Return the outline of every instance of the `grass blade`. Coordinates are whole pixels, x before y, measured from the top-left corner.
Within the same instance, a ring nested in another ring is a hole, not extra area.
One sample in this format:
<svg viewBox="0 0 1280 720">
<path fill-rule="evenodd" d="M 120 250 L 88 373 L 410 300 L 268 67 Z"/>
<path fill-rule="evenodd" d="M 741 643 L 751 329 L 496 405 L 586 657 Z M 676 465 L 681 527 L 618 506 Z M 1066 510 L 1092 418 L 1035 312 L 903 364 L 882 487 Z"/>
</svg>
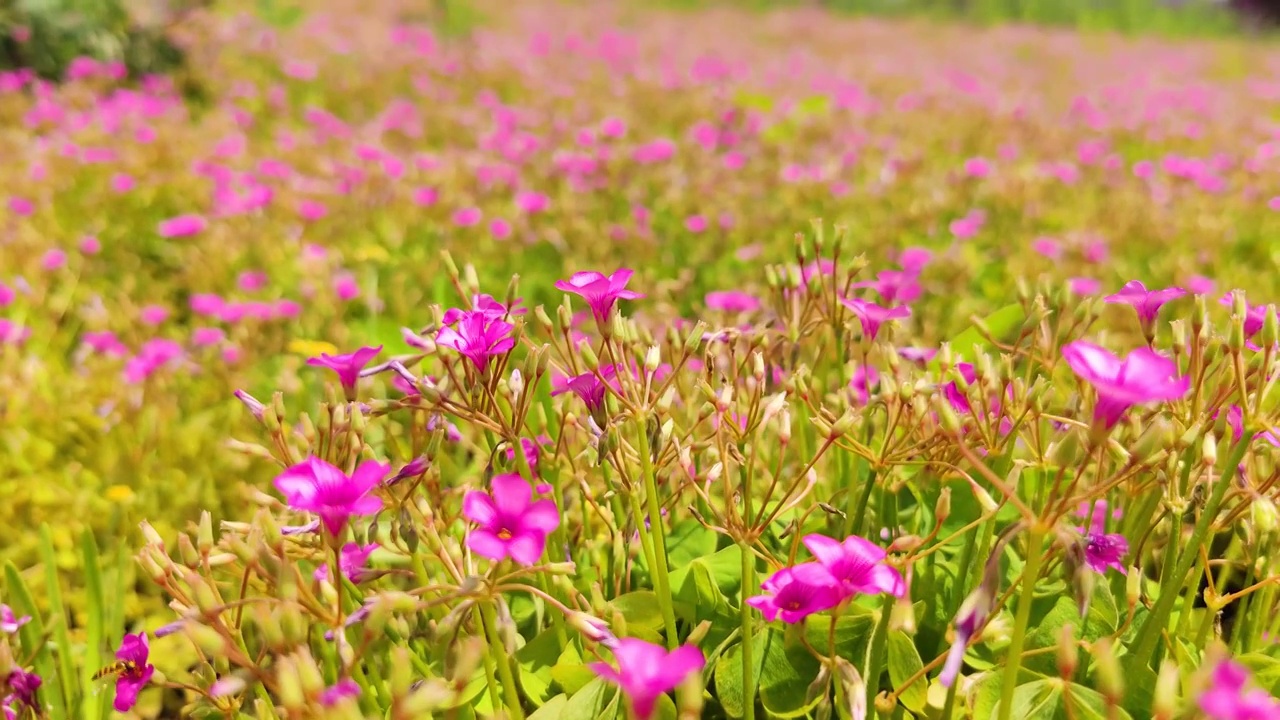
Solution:
<svg viewBox="0 0 1280 720">
<path fill-rule="evenodd" d="M 51 619 L 53 638 L 57 651 L 57 660 L 59 671 L 56 686 L 61 688 L 65 705 L 69 710 L 73 710 L 76 704 L 75 679 L 66 609 L 62 598 L 55 549 L 50 528 L 46 522 L 40 528 L 40 552 L 45 572 L 45 581 Z"/>
<path fill-rule="evenodd" d="M 92 532 L 86 530 L 81 537 L 81 551 L 86 583 L 85 593 L 86 597 L 87 631 L 85 658 L 81 677 L 82 687 L 88 688 L 92 686 L 92 675 L 105 664 L 102 655 L 105 640 L 105 628 L 103 583 L 98 548 Z M 106 695 L 98 696 L 90 695 L 82 707 L 82 717 L 86 720 L 100 720 L 104 716 Z"/>
</svg>

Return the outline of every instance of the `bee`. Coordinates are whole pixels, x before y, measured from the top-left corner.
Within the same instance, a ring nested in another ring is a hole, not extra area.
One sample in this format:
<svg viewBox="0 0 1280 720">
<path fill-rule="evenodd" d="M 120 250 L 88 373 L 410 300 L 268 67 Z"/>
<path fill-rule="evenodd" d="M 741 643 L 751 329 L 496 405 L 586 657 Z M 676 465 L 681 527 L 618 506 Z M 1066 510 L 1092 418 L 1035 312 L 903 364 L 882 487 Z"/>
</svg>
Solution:
<svg viewBox="0 0 1280 720">
<path fill-rule="evenodd" d="M 137 662 L 127 661 L 116 661 L 102 668 L 93 674 L 92 680 L 96 681 L 105 678 L 118 675 L 127 675 L 137 672 Z"/>
</svg>

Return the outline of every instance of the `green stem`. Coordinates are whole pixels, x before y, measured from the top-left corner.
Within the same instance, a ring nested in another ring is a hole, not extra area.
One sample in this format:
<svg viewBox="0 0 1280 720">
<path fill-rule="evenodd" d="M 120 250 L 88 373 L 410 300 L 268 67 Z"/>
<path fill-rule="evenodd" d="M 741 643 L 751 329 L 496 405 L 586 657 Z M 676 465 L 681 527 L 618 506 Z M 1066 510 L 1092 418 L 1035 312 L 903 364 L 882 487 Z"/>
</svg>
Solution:
<svg viewBox="0 0 1280 720">
<path fill-rule="evenodd" d="M 847 534 L 862 535 L 870 497 L 874 488 L 877 474 L 875 468 L 870 468 L 867 473 L 861 495 L 857 499 L 856 505 L 851 501 L 855 498 L 850 495 L 850 501 L 849 513 L 846 519 Z M 865 460 L 861 460 L 860 464 L 865 464 Z"/>
<path fill-rule="evenodd" d="M 882 661 L 886 654 L 888 628 L 892 609 L 895 599 L 892 594 L 884 593 L 878 620 L 868 647 L 868 652 L 864 667 L 864 679 L 866 686 L 866 708 L 874 708 L 876 697 L 879 691 L 882 668 Z"/>
<path fill-rule="evenodd" d="M 496 664 L 498 675 L 505 696 L 506 706 L 512 720 L 523 720 L 524 716 L 518 690 L 512 669 L 511 662 L 497 629 L 496 615 L 491 604 L 486 602 L 479 605 L 482 621 L 488 642 L 486 655 L 491 657 Z"/>
<path fill-rule="evenodd" d="M 655 583 L 666 632 L 668 649 L 673 650 L 679 645 L 679 641 L 674 613 L 663 525 L 658 499 L 656 480 L 647 433 L 647 416 L 641 415 L 638 419 L 639 451 L 642 467 L 647 507 L 651 528 L 645 528 L 643 521 L 639 525 L 640 532 L 649 534 L 653 553 L 653 566 Z"/>
<path fill-rule="evenodd" d="M 1236 474 L 1238 466 L 1243 458 L 1254 430 L 1250 427 L 1245 430 L 1240 442 L 1233 448 L 1220 476 L 1212 488 L 1210 496 L 1198 518 L 1189 542 L 1183 545 L 1177 537 L 1170 537 L 1169 552 L 1176 552 L 1179 546 L 1186 548 L 1179 557 L 1172 573 L 1161 578 L 1160 593 L 1154 608 L 1141 627 L 1129 661 L 1135 665 L 1149 663 L 1158 641 L 1166 627 L 1175 601 L 1180 594 L 1177 590 L 1190 571 L 1192 565 L 1199 557 L 1199 548 L 1204 544 L 1210 528 L 1219 511 L 1227 490 Z"/>
<path fill-rule="evenodd" d="M 740 602 L 740 620 L 742 633 L 743 683 L 744 713 L 743 720 L 754 720 L 756 689 L 755 685 L 752 643 L 753 638 L 754 612 L 753 608 L 745 602 Z M 748 589 L 754 587 L 754 555 L 748 545 L 743 542 L 740 546 L 741 552 L 741 567 L 743 594 L 744 599 Z"/>
<path fill-rule="evenodd" d="M 1022 656 L 1023 646 L 1029 624 L 1036 583 L 1039 574 L 1042 558 L 1042 547 L 1044 532 L 1038 525 L 1034 525 L 1029 529 L 1027 557 L 1022 576 L 1022 590 L 1019 598 L 1013 634 L 1008 650 L 1001 689 L 999 720 L 1011 720 L 1014 697 Z"/>
</svg>

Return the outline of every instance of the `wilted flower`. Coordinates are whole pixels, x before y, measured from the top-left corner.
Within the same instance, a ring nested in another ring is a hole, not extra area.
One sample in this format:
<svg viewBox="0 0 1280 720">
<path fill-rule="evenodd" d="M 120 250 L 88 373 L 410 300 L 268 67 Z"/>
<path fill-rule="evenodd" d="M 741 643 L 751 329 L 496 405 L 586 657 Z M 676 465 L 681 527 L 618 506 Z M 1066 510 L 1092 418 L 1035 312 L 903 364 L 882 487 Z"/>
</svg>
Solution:
<svg viewBox="0 0 1280 720">
<path fill-rule="evenodd" d="M 456 323 L 456 327 L 446 326 L 441 328 L 435 340 L 441 346 L 451 348 L 471 360 L 477 369 L 482 373 L 487 369 L 490 358 L 510 351 L 515 346 L 515 339 L 510 335 L 515 326 L 501 320 L 489 317 L 484 310 L 473 310 L 462 313 Z"/>
<path fill-rule="evenodd" d="M 146 632 L 135 634 L 127 634 L 123 637 L 121 645 L 115 654 L 116 659 L 123 664 L 123 669 L 116 678 L 116 692 L 113 706 L 117 712 L 127 712 L 136 704 L 138 693 L 150 680 L 154 672 L 154 667 L 148 663 L 149 653 L 149 644 Z"/>
<path fill-rule="evenodd" d="M 557 281 L 555 287 L 564 292 L 576 294 L 585 300 L 598 324 L 602 326 L 609 321 L 615 302 L 620 299 L 635 299 L 644 298 L 642 294 L 626 289 L 626 285 L 633 274 L 633 270 L 622 268 L 607 277 L 598 272 L 591 271 L 575 273 L 570 279 Z"/>
<path fill-rule="evenodd" d="M 548 534 L 559 525 L 560 518 L 555 503 L 547 499 L 532 501 L 532 488 L 521 476 L 514 474 L 499 474 L 491 480 L 491 494 L 480 491 L 471 491 L 464 497 L 463 514 L 478 526 L 467 535 L 467 546 L 474 552 L 493 561 L 500 561 L 509 557 L 517 563 L 526 566 L 533 566 L 542 554 Z"/>
<path fill-rule="evenodd" d="M 648 720 L 653 715 L 658 697 L 677 687 L 685 677 L 702 669 L 706 659 L 696 646 L 685 645 L 669 652 L 660 646 L 636 638 L 621 638 L 612 649 L 618 666 L 616 670 L 607 663 L 593 663 L 588 667 L 603 679 L 620 687 L 629 699 L 632 710 L 639 720 Z"/>
<path fill-rule="evenodd" d="M 330 355 L 322 352 L 318 357 L 309 358 L 306 364 L 316 367 L 326 367 L 337 373 L 341 385 L 348 400 L 354 400 L 356 387 L 361 371 L 382 349 L 382 345 L 375 347 L 363 347 L 350 354 Z"/>
<path fill-rule="evenodd" d="M 1062 347 L 1063 357 L 1078 376 L 1093 385 L 1098 397 L 1094 415 L 1096 421 L 1105 429 L 1113 428 L 1130 406 L 1177 399 L 1184 396 L 1190 389 L 1190 377 L 1177 377 L 1178 368 L 1175 362 L 1145 347 L 1135 350 L 1122 360 L 1102 347 L 1083 341 L 1077 341 Z"/>
<path fill-rule="evenodd" d="M 289 506 L 296 510 L 316 513 L 332 537 L 340 536 L 350 516 L 372 515 L 382 509 L 382 499 L 369 493 L 379 485 L 390 470 L 390 465 L 369 460 L 361 463 L 350 477 L 328 462 L 313 456 L 286 470 L 275 479 L 275 486 L 284 495 Z"/>
</svg>

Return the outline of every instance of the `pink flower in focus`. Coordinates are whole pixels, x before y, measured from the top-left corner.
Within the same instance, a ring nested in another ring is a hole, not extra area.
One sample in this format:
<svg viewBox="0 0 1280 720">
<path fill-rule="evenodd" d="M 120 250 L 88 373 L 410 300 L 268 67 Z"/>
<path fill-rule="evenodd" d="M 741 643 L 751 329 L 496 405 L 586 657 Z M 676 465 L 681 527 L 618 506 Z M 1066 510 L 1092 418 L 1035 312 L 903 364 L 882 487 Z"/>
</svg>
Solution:
<svg viewBox="0 0 1280 720">
<path fill-rule="evenodd" d="M 816 559 L 839 584 L 846 598 L 856 594 L 888 594 L 901 598 L 905 593 L 905 585 L 901 574 L 894 568 L 885 563 L 886 551 L 866 539 L 851 535 L 842 542 L 818 534 L 804 536 L 802 541 Z"/>
<path fill-rule="evenodd" d="M 382 345 L 374 347 L 363 347 L 349 354 L 330 355 L 326 353 L 308 359 L 307 364 L 314 367 L 323 367 L 333 370 L 337 375 L 340 383 L 348 400 L 354 399 L 356 386 L 362 370 L 369 362 L 381 352 Z"/>
<path fill-rule="evenodd" d="M 115 697 L 112 705 L 116 711 L 123 713 L 132 709 L 136 703 L 138 694 L 150 681 L 154 672 L 154 667 L 148 663 L 149 655 L 149 641 L 146 633 L 125 634 L 115 655 L 116 659 L 125 663 L 124 669 L 116 678 Z"/>
<path fill-rule="evenodd" d="M 510 335 L 515 326 L 501 320 L 491 318 L 483 311 L 465 311 L 456 323 L 456 327 L 448 326 L 442 327 L 437 334 L 436 341 L 438 345 L 450 348 L 471 360 L 477 370 L 482 373 L 487 369 L 490 358 L 510 351 L 515 346 L 515 339 Z"/>
<path fill-rule="evenodd" d="M 1190 388 L 1190 377 L 1178 377 L 1176 363 L 1146 347 L 1135 350 L 1122 360 L 1102 347 L 1083 341 L 1075 341 L 1062 348 L 1063 357 L 1075 373 L 1093 386 L 1097 394 L 1094 419 L 1104 430 L 1113 427 L 1131 406 L 1178 399 L 1186 395 Z"/>
<path fill-rule="evenodd" d="M 747 598 L 745 602 L 760 611 L 767 621 L 781 620 L 789 624 L 801 622 L 810 615 L 837 607 L 845 598 L 840 582 L 831 575 L 824 566 L 816 562 L 809 562 L 778 570 L 761 584 L 765 594 Z"/>
<path fill-rule="evenodd" d="M 1144 330 L 1150 330 L 1156 321 L 1160 308 L 1169 301 L 1185 296 L 1188 291 L 1179 287 L 1172 287 L 1159 290 L 1148 290 L 1142 282 L 1135 280 L 1125 284 L 1120 291 L 1104 298 L 1105 302 L 1115 304 L 1127 304 L 1133 306 L 1137 313 Z"/>
<path fill-rule="evenodd" d="M 195 214 L 179 215 L 163 221 L 158 225 L 158 231 L 161 236 L 166 238 L 185 237 L 197 234 L 205 230 L 207 226 L 207 222 L 203 216 Z"/>
<path fill-rule="evenodd" d="M 886 270 L 878 273 L 875 280 L 855 283 L 851 287 L 872 289 L 887 303 L 911 303 L 920 297 L 922 290 L 913 272 Z"/>
<path fill-rule="evenodd" d="M 622 299 L 629 300 L 643 298 L 642 294 L 625 288 L 633 273 L 632 269 L 620 268 L 607 277 L 598 272 L 588 271 L 575 273 L 570 279 L 557 281 L 554 286 L 561 291 L 578 295 L 587 302 L 596 321 L 601 326 L 610 321 L 610 316 L 617 300 Z"/>
<path fill-rule="evenodd" d="M 384 506 L 380 497 L 370 494 L 390 471 L 390 465 L 370 460 L 362 462 L 350 476 L 328 462 L 315 457 L 308 457 L 305 461 L 290 467 L 274 479 L 274 485 L 284 496 L 291 509 L 317 514 L 321 522 L 332 536 L 339 537 L 351 516 L 365 516 L 377 513 Z"/>
<path fill-rule="evenodd" d="M 530 566 L 536 564 L 543 553 L 547 536 L 559 525 L 560 519 L 555 503 L 548 499 L 532 501 L 532 487 L 518 474 L 499 474 L 491 480 L 491 494 L 480 491 L 471 491 L 465 497 L 463 503 L 463 515 L 478 526 L 467 533 L 466 546 L 477 554 L 496 562 L 508 558 L 521 565 Z"/>
<path fill-rule="evenodd" d="M 1089 528 L 1076 528 L 1084 536 L 1086 564 L 1096 573 L 1104 574 L 1108 568 L 1113 568 L 1122 574 L 1128 574 L 1122 560 L 1128 552 L 1128 542 L 1124 535 L 1118 533 L 1110 534 L 1105 532 L 1108 505 L 1105 500 L 1099 500 L 1094 503 Z"/>
<path fill-rule="evenodd" d="M 636 638 L 619 638 L 612 650 L 618 666 L 617 670 L 605 663 L 592 663 L 588 667 L 607 682 L 617 685 L 628 698 L 633 712 L 638 720 L 650 720 L 654 713 L 658 697 L 674 689 L 689 675 L 701 671 L 705 664 L 705 659 L 701 651 L 695 646 L 685 645 L 669 652 L 662 647 Z"/>
</svg>

